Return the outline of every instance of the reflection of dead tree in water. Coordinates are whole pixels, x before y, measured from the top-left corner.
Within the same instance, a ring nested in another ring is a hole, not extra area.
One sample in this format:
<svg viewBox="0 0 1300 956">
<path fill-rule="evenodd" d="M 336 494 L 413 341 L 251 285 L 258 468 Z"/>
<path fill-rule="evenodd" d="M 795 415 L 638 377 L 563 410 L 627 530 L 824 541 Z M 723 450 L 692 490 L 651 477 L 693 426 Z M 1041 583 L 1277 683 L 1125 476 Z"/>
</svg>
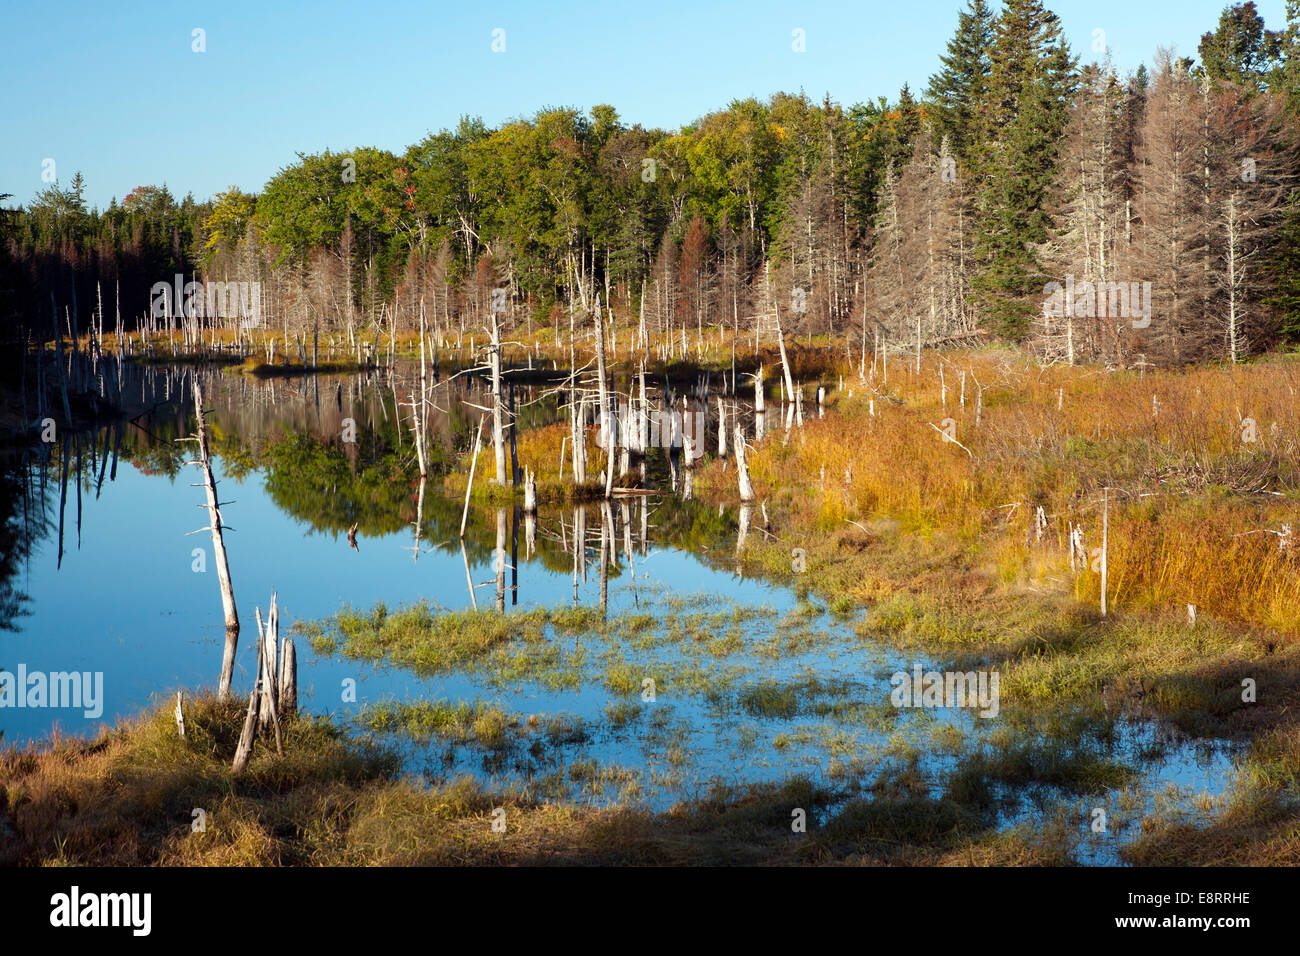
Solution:
<svg viewBox="0 0 1300 956">
<path fill-rule="evenodd" d="M 55 569 L 61 569 L 61 563 L 63 555 L 64 527 L 64 516 L 66 504 L 69 462 L 69 456 L 66 438 L 60 452 L 61 463 L 60 500 L 58 530 L 58 561 Z"/>
<path fill-rule="evenodd" d="M 624 542 L 624 552 L 628 563 L 635 606 L 639 609 L 639 594 L 636 577 L 635 566 L 633 559 L 633 543 L 631 527 L 631 513 L 629 503 L 625 500 L 620 503 L 620 513 Z M 643 507 L 645 499 L 643 497 L 642 501 Z"/>
<path fill-rule="evenodd" d="M 414 542 L 411 549 L 413 553 L 413 562 L 418 562 L 423 524 L 423 509 L 426 486 L 426 479 L 422 477 L 418 485 L 416 517 L 413 523 L 414 527 Z"/>
<path fill-rule="evenodd" d="M 494 550 L 496 597 L 496 608 L 499 613 L 504 613 L 505 606 L 504 602 L 506 587 L 506 553 L 507 517 L 505 508 L 498 508 L 496 512 L 496 546 Z"/>
<path fill-rule="evenodd" d="M 462 535 L 460 543 L 467 581 L 467 585 L 474 610 L 478 611 L 475 588 L 472 578 L 469 560 L 464 540 Z"/>
<path fill-rule="evenodd" d="M 741 576 L 741 569 L 739 560 L 747 539 L 752 519 L 752 506 L 748 504 L 741 504 L 738 515 L 738 529 L 736 549 L 737 565 L 737 576 Z"/>
<path fill-rule="evenodd" d="M 353 550 L 359 551 L 356 535 L 359 522 L 354 522 L 348 530 L 347 533 L 347 540 Z"/>
<path fill-rule="evenodd" d="M 609 571 L 616 558 L 616 530 L 611 506 L 608 500 L 601 502 L 601 556 L 600 579 L 600 603 L 602 619 L 607 618 L 608 589 Z"/>
<path fill-rule="evenodd" d="M 189 534 L 194 534 L 207 530 L 211 532 L 215 562 L 220 586 L 226 627 L 226 635 L 218 693 L 223 700 L 228 697 L 233 676 L 234 660 L 240 628 L 229 571 L 223 536 L 224 523 L 220 511 L 221 505 L 231 503 L 219 501 L 210 458 L 201 390 L 197 376 L 193 380 L 193 396 L 196 410 L 197 434 L 185 440 L 197 441 L 200 455 L 191 463 L 199 467 L 204 479 L 201 484 L 205 487 L 210 525 Z"/>
<path fill-rule="evenodd" d="M 578 504 L 574 509 L 573 558 L 573 581 L 574 601 L 577 605 L 579 598 L 579 577 L 584 585 L 587 579 L 586 570 L 586 507 Z"/>
<path fill-rule="evenodd" d="M 519 511 L 516 507 L 511 513 L 511 562 L 510 566 L 511 574 L 511 606 L 517 606 L 518 600 L 518 523 Z"/>
</svg>

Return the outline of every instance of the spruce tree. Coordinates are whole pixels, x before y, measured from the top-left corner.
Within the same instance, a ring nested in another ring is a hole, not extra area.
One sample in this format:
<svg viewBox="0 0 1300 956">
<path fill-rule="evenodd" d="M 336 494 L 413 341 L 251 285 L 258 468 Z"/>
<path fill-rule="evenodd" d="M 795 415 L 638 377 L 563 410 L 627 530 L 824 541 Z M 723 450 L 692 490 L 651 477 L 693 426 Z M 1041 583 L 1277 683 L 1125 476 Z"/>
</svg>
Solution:
<svg viewBox="0 0 1300 956">
<path fill-rule="evenodd" d="M 1253 1 L 1224 8 L 1216 30 L 1203 34 L 1198 49 L 1205 73 L 1216 81 L 1232 83 L 1256 92 L 1282 74 L 1281 59 L 1285 33 L 1268 30 Z"/>
<path fill-rule="evenodd" d="M 1045 280 L 1034 249 L 1048 239 L 1052 221 L 1045 207 L 1056 176 L 1058 146 L 1067 124 L 1069 106 L 1077 85 L 1076 62 L 1061 36 L 1060 20 L 1037 0 L 1009 0 L 995 26 L 989 78 L 978 115 L 978 135 L 985 149 L 973 158 L 978 213 L 975 240 L 977 270 L 972 283 L 983 320 L 1001 335 L 1016 342 L 1024 336 L 1038 303 L 1030 297 Z"/>
<path fill-rule="evenodd" d="M 925 96 L 934 118 L 934 136 L 940 141 L 946 138 L 954 155 L 961 160 L 966 160 L 974 131 L 976 115 L 990 71 L 990 48 L 993 36 L 993 15 L 984 0 L 970 0 L 968 10 L 959 12 L 957 29 L 947 46 L 947 53 L 940 56 L 941 70 L 930 77 Z"/>
</svg>

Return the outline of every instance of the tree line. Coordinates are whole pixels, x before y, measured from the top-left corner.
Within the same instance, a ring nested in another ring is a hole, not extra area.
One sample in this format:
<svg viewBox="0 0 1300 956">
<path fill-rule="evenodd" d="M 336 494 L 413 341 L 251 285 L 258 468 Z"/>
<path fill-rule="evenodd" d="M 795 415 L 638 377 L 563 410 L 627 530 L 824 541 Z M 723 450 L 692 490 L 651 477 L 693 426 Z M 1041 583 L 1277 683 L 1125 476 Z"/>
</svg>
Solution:
<svg viewBox="0 0 1300 956">
<path fill-rule="evenodd" d="M 1296 185 L 1300 104 L 1300 0 L 1289 0 L 1284 28 L 1270 31 L 1251 2 L 1227 7 L 1192 59 L 1158 50 L 1152 66 L 1121 77 L 1095 42 L 1097 60 L 1083 67 L 1062 36 L 1060 21 L 1038 0 L 969 0 L 924 92 L 850 106 L 790 93 L 736 101 L 673 132 L 625 124 L 613 107 L 549 108 L 492 129 L 470 116 L 398 153 L 368 147 L 298 156 L 254 195 L 232 188 L 207 201 L 177 200 L 164 187 L 142 186 L 104 211 L 86 209 L 80 175 L 65 189 L 54 183 L 0 222 L 0 312 L 9 338 L 50 336 L 52 321 L 84 328 L 95 313 L 133 329 L 152 309 L 151 288 L 175 276 L 260 283 L 264 323 L 287 332 L 344 331 L 350 338 L 417 328 L 421 316 L 447 330 L 482 326 L 487 310 L 504 305 L 503 327 L 559 328 L 599 298 L 620 323 L 684 344 L 710 330 L 761 333 L 778 320 L 786 333 L 839 337 L 901 349 L 987 337 L 1021 344 L 1055 361 L 1178 362 L 1207 357 L 1237 360 L 1300 334 L 1300 198 Z"/>
</svg>

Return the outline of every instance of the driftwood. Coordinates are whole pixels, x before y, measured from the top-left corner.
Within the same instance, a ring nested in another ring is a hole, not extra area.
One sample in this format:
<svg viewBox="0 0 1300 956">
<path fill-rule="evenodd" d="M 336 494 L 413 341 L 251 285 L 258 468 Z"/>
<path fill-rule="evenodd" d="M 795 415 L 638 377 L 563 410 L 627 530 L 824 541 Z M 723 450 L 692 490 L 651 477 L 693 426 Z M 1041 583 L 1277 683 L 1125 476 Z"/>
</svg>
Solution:
<svg viewBox="0 0 1300 956">
<path fill-rule="evenodd" d="M 932 347 L 937 345 L 955 341 L 959 341 L 982 336 L 989 334 L 987 330 L 982 329 L 978 329 L 946 336 L 930 340 L 924 343 L 924 347 Z"/>
</svg>

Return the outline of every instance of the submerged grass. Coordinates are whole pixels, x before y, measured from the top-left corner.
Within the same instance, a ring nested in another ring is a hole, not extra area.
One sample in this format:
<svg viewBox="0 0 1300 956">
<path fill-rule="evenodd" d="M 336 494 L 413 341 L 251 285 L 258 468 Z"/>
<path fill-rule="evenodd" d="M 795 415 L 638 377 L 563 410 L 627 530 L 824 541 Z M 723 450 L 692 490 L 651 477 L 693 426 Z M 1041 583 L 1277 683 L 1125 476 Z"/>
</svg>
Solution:
<svg viewBox="0 0 1300 956">
<path fill-rule="evenodd" d="M 1082 836 L 1062 804 L 1008 829 L 999 822 L 1007 796 L 1026 786 L 1093 794 L 1123 787 L 1131 773 L 1089 751 L 1086 741 L 1005 739 L 988 743 L 935 780 L 919 770 L 917 750 L 904 745 L 882 761 L 836 724 L 806 725 L 795 732 L 820 737 L 833 759 L 825 784 L 796 776 L 783 783 L 750 786 L 722 782 L 657 814 L 640 807 L 647 788 L 681 787 L 681 767 L 692 751 L 690 724 L 656 708 L 642 735 L 652 763 L 642 770 L 580 756 L 529 782 L 493 788 L 456 774 L 410 780 L 392 750 L 346 736 L 327 721 L 286 720 L 285 757 L 261 742 L 247 771 L 237 777 L 228 769 L 244 708 L 207 697 L 190 702 L 185 739 L 176 734 L 169 705 L 91 741 L 60 740 L 44 751 L 11 748 L 0 753 L 0 826 L 7 834 L 0 863 L 63 865 L 762 864 L 1053 865 L 1075 862 Z M 1268 737 L 1224 812 L 1205 830 L 1176 815 L 1147 817 L 1125 854 L 1132 863 L 1297 863 L 1299 817 L 1295 797 L 1300 748 L 1294 734 Z M 567 715 L 522 718 L 481 702 L 376 707 L 364 712 L 369 726 L 386 731 L 408 728 L 489 751 L 540 741 L 556 756 L 601 731 Z M 624 703 L 607 707 L 605 724 L 618 728 L 644 720 L 644 706 Z M 206 830 L 191 830 L 193 807 L 206 810 Z M 504 810 L 506 833 L 493 832 L 494 810 Z"/>
<path fill-rule="evenodd" d="M 177 736 L 168 705 L 90 741 L 60 740 L 44 751 L 8 749 L 0 753 L 0 820 L 9 836 L 0 851 L 5 865 L 301 865 L 628 864 L 649 865 L 792 864 L 852 862 L 960 862 L 960 854 L 978 853 L 982 859 L 1051 862 L 1051 854 L 983 827 L 977 812 L 953 802 L 894 796 L 883 784 L 877 802 L 842 805 L 846 795 L 799 778 L 767 786 L 718 786 L 666 813 L 651 813 L 634 806 L 642 773 L 585 759 L 572 763 L 534 789 L 489 790 L 464 777 L 434 779 L 426 786 L 402 777 L 393 753 L 346 737 L 324 720 L 286 720 L 285 757 L 260 743 L 246 772 L 236 776 L 228 769 L 244 708 L 207 697 L 190 702 L 185 739 Z M 598 807 L 549 802 L 541 797 L 547 781 L 560 777 L 599 796 L 614 788 L 623 800 Z M 487 713 L 473 704 L 420 713 L 420 722 L 441 730 L 475 728 Z M 670 766 L 681 729 L 668 722 L 661 728 Z M 194 807 L 206 810 L 204 829 L 192 828 Z M 807 818 L 807 833 L 796 832 L 791 822 L 799 813 Z M 504 815 L 505 833 L 495 832 L 492 823 Z"/>
<path fill-rule="evenodd" d="M 695 771 L 701 715 L 719 722 L 712 734 L 737 718 L 759 721 L 733 730 L 733 743 L 762 767 L 762 753 L 816 769 L 821 785 L 859 787 L 883 758 L 915 783 L 914 803 L 892 809 L 909 817 L 960 807 L 962 819 L 984 820 L 992 831 L 1007 829 L 1005 814 L 1031 797 L 1043 826 L 1056 826 L 1054 813 L 1076 796 L 1123 793 L 1141 781 L 1143 755 L 1116 732 L 1117 718 L 1157 717 L 1198 736 L 1248 734 L 1268 713 L 1241 701 L 1239 674 L 1268 646 L 1269 637 L 1209 619 L 1192 628 L 1134 613 L 1105 620 L 1067 596 L 982 584 L 975 574 L 944 590 L 902 588 L 852 619 L 805 599 L 783 615 L 767 607 L 746 620 L 745 609 L 700 596 L 661 599 L 639 611 L 608 619 L 595 608 L 532 609 L 505 616 L 489 612 L 435 612 L 423 605 L 399 611 L 346 609 L 324 625 L 306 626 L 318 648 L 418 668 L 439 667 L 553 689 L 598 687 L 615 698 L 574 736 L 554 739 L 505 713 L 485 733 L 469 705 L 425 704 L 370 718 L 369 727 L 516 755 L 484 767 L 515 767 L 514 786 L 543 799 L 640 802 L 656 794 L 685 796 Z M 820 668 L 836 654 L 883 647 L 961 669 L 993 668 L 1002 676 L 1001 720 L 971 725 L 936 720 L 929 711 L 902 714 L 877 687 L 830 675 Z M 635 778 L 603 779 L 594 769 L 567 776 L 553 765 L 575 744 L 610 738 L 634 725 L 647 762 Z M 1283 692 L 1294 683 L 1291 650 L 1274 644 L 1276 670 L 1251 669 L 1258 679 Z M 781 664 L 804 653 L 821 664 L 782 677 L 748 676 L 762 659 Z M 673 705 L 688 701 L 706 705 L 693 719 L 672 716 Z M 1052 847 L 1047 859 L 1094 851 L 1073 845 Z M 894 862 L 912 860 L 911 850 L 896 856 L 882 844 L 873 851 Z M 940 860 L 949 848 L 930 846 L 917 859 Z M 1262 772 L 1276 772 L 1276 753 L 1257 762 Z M 810 716 L 823 722 L 788 726 Z M 521 742 L 530 745 L 529 757 L 519 756 Z"/>
</svg>

